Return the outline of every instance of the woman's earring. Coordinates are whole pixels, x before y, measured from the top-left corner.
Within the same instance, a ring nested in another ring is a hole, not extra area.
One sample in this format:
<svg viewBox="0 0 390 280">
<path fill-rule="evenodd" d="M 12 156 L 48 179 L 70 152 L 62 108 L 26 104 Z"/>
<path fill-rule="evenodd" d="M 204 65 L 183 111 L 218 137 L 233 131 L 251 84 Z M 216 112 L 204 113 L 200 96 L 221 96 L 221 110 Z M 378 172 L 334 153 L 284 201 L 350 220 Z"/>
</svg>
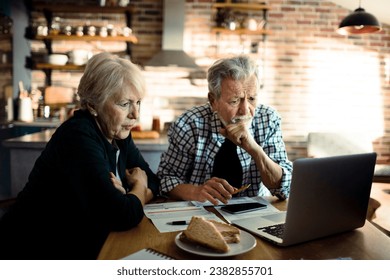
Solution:
<svg viewBox="0 0 390 280">
<path fill-rule="evenodd" d="M 94 116 L 95 117 L 97 117 L 98 114 L 97 113 L 93 107 L 91 105 L 87 104 L 87 109 L 89 110 L 90 114 Z"/>
</svg>

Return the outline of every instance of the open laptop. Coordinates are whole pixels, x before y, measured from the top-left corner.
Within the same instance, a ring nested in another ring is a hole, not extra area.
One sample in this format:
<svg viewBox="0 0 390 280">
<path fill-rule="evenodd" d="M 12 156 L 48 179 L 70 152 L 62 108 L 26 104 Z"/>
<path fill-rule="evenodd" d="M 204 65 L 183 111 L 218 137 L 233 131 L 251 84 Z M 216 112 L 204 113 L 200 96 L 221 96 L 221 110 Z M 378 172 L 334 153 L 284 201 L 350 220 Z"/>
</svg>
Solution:
<svg viewBox="0 0 390 280">
<path fill-rule="evenodd" d="M 290 195 L 288 201 L 287 211 L 268 214 L 263 216 L 242 219 L 232 222 L 237 226 L 281 246 L 287 246 L 355 229 L 363 226 L 365 222 L 376 158 L 376 153 L 335 156 L 331 157 L 298 159 L 294 161 Z M 278 238 L 272 232 L 279 231 L 283 229 Z"/>
</svg>

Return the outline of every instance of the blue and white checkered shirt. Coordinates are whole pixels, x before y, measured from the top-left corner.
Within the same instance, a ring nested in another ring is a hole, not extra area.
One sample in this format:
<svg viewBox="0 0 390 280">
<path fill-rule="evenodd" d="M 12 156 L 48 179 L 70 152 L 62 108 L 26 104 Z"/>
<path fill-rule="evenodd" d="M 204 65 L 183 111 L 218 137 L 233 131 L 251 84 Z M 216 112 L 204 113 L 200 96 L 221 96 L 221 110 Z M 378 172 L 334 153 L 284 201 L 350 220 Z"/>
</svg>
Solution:
<svg viewBox="0 0 390 280">
<path fill-rule="evenodd" d="M 181 115 L 170 127 L 168 131 L 169 146 L 167 151 L 162 155 L 157 174 L 161 181 L 161 193 L 165 194 L 179 184 L 185 184 L 202 185 L 207 180 L 211 178 L 215 157 L 225 138 L 219 132 L 221 123 L 217 115 L 213 113 L 209 103 L 195 107 Z M 264 105 L 259 105 L 255 111 L 250 130 L 255 140 L 272 160 L 280 165 L 283 170 L 283 176 L 281 182 L 280 188 L 274 189 L 270 189 L 271 194 L 276 196 L 281 199 L 285 199 L 289 196 L 292 171 L 292 164 L 288 159 L 280 127 L 281 119 L 277 112 L 273 109 Z M 268 189 L 262 184 L 261 175 L 254 161 L 248 153 L 240 147 L 237 147 L 237 152 L 242 165 L 243 175 L 243 180 L 242 184 L 252 184 L 249 189 L 239 194 L 241 196 L 250 196 L 265 195 L 269 194 Z"/>
</svg>

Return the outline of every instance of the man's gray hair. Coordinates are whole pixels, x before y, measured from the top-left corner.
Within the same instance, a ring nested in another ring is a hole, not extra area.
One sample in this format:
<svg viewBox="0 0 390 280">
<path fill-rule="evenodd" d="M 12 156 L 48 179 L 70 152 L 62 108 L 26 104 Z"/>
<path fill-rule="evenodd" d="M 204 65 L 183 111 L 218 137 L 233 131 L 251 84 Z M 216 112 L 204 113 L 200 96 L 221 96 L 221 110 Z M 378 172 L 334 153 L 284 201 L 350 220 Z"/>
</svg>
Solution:
<svg viewBox="0 0 390 280">
<path fill-rule="evenodd" d="M 218 60 L 209 68 L 207 76 L 208 86 L 209 93 L 213 95 L 215 99 L 219 99 L 221 95 L 221 87 L 222 81 L 226 78 L 230 78 L 234 80 L 245 80 L 249 78 L 254 74 L 257 80 L 258 90 L 260 86 L 260 71 L 259 66 L 255 60 L 249 57 L 244 55 L 239 56 L 229 58 L 225 58 Z"/>
</svg>

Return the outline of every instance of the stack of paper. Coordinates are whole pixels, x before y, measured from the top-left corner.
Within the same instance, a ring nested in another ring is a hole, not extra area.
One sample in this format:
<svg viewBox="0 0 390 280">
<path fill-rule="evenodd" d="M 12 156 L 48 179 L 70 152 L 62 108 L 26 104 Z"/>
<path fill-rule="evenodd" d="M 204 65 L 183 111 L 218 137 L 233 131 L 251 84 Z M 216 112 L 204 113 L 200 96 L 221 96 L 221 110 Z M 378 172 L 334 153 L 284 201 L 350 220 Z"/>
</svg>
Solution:
<svg viewBox="0 0 390 280">
<path fill-rule="evenodd" d="M 190 201 L 181 201 L 179 202 L 172 202 L 153 204 L 149 204 L 145 205 L 144 210 L 145 215 L 149 218 L 160 232 L 168 232 L 181 231 L 186 229 L 188 224 L 193 216 L 200 216 L 204 217 L 208 219 L 220 220 L 216 215 L 211 212 L 207 211 L 203 206 L 197 206 L 193 205 Z M 171 225 L 173 221 L 175 225 Z"/>
</svg>

